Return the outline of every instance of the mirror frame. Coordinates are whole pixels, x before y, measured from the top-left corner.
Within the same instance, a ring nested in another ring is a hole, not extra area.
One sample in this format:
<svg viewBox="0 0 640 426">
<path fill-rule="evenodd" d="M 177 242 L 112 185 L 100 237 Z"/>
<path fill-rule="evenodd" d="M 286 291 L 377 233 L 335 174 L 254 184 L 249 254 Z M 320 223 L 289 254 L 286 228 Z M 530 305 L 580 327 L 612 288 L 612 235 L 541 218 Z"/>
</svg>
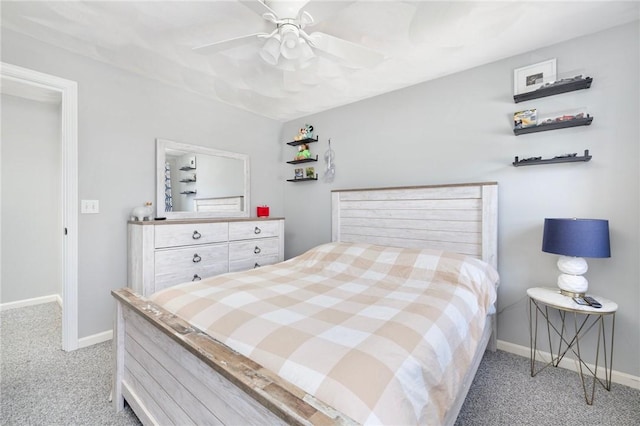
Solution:
<svg viewBox="0 0 640 426">
<path fill-rule="evenodd" d="M 232 217 L 249 217 L 251 205 L 250 202 L 250 159 L 249 155 L 219 150 L 202 146 L 186 144 L 169 140 L 156 138 L 156 216 L 171 219 L 178 219 Z M 165 203 L 164 180 L 165 171 L 166 153 L 166 149 L 178 150 L 182 151 L 228 158 L 235 159 L 243 161 L 244 167 L 244 209 L 240 212 L 231 212 L 227 211 L 215 212 L 189 212 L 185 211 L 177 212 L 166 212 L 159 210 Z"/>
</svg>

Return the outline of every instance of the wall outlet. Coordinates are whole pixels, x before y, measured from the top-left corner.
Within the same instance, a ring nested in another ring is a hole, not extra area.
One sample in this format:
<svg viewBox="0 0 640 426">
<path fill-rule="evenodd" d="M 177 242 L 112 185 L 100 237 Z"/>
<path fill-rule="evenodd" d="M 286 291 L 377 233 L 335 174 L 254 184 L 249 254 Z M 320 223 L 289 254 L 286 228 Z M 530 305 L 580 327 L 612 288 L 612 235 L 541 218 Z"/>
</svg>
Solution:
<svg viewBox="0 0 640 426">
<path fill-rule="evenodd" d="M 84 214 L 95 214 L 99 213 L 99 200 L 81 200 L 81 213 Z"/>
</svg>

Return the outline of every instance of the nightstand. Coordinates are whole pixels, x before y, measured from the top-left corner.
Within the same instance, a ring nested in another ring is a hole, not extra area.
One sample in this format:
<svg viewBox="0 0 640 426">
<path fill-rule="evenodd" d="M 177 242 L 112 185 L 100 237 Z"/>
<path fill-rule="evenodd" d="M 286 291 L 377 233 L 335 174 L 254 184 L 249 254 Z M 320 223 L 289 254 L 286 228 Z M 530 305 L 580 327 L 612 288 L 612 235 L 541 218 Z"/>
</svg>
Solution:
<svg viewBox="0 0 640 426">
<path fill-rule="evenodd" d="M 537 287 L 526 290 L 529 298 L 529 314 L 531 361 L 531 373 L 532 377 L 550 365 L 557 367 L 567 353 L 571 351 L 575 356 L 578 362 L 579 372 L 587 404 L 592 406 L 595 394 L 596 380 L 607 390 L 611 390 L 611 380 L 615 315 L 617 304 L 600 296 L 591 295 L 602 304 L 601 308 L 579 305 L 570 297 L 562 295 L 558 288 Z M 543 318 L 542 325 L 546 325 L 549 350 L 551 361 L 536 371 L 535 366 L 538 335 L 538 322 L 539 316 Z M 581 353 L 580 342 L 593 328 L 598 332 L 594 366 L 590 366 L 583 361 Z M 601 352 L 604 359 L 604 382 L 597 376 Z M 587 381 L 591 378 L 590 398 L 587 386 Z M 558 350 L 554 354 L 552 339 Z M 605 318 L 610 318 L 609 328 L 605 322 Z M 551 313 L 557 310 L 558 316 Z M 571 331 L 570 322 L 574 324 Z"/>
</svg>

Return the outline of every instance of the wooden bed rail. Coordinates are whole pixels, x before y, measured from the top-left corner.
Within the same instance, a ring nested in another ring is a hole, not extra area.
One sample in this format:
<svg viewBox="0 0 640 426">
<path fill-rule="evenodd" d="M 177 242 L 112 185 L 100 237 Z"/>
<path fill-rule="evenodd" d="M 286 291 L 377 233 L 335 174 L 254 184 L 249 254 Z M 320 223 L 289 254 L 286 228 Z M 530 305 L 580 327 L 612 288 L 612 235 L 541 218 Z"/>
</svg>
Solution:
<svg viewBox="0 0 640 426">
<path fill-rule="evenodd" d="M 117 309 L 115 343 L 116 361 L 114 390 L 115 392 L 114 405 L 118 411 L 123 407 L 123 391 L 122 387 L 125 353 L 124 343 L 127 324 L 125 310 L 143 319 L 197 358 L 285 422 L 294 425 L 345 425 L 356 424 L 352 419 L 327 406 L 302 390 L 281 378 L 259 364 L 238 353 L 156 304 L 138 295 L 128 288 L 111 291 L 118 304 Z"/>
</svg>

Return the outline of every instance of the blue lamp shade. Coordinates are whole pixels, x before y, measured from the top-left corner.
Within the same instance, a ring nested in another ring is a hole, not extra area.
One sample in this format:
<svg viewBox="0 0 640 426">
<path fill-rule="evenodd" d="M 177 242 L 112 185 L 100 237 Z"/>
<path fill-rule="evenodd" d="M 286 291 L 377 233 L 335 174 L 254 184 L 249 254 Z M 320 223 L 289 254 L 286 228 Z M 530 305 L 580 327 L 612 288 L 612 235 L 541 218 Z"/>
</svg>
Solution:
<svg viewBox="0 0 640 426">
<path fill-rule="evenodd" d="M 542 251 L 567 256 L 594 258 L 606 258 L 611 257 L 610 252 L 609 225 L 607 220 L 597 219 L 550 218 L 546 218 L 544 224 Z"/>
</svg>

